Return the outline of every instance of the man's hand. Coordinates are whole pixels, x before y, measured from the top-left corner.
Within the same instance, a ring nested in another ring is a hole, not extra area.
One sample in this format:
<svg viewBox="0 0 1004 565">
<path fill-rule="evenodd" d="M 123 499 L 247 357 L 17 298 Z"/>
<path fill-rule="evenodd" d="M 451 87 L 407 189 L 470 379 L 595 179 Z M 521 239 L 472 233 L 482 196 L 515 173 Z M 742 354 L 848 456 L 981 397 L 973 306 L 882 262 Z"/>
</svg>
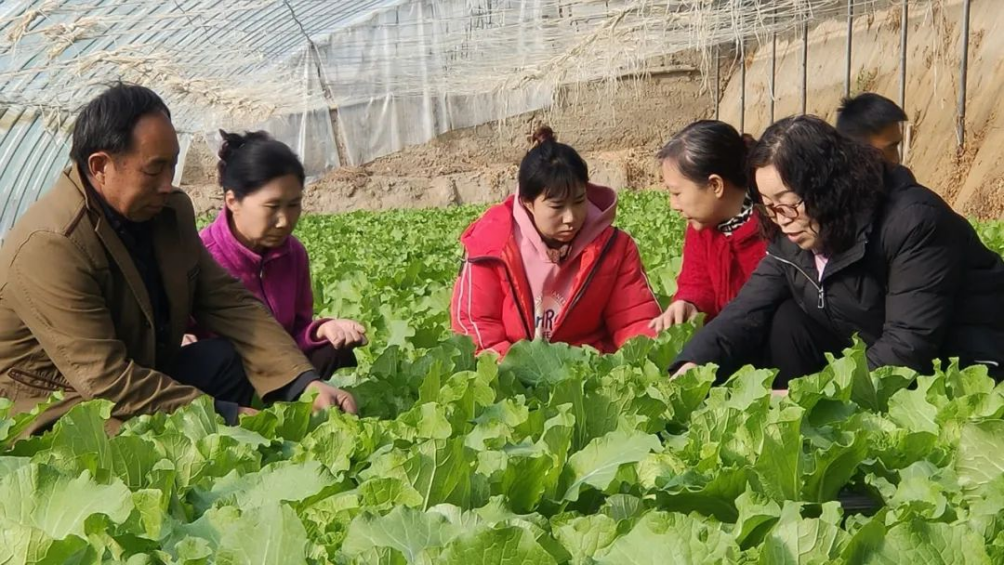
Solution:
<svg viewBox="0 0 1004 565">
<path fill-rule="evenodd" d="M 239 406 L 237 411 L 238 413 L 238 419 L 241 416 L 253 416 L 258 414 L 259 410 L 253 408 L 247 407 Z"/>
<path fill-rule="evenodd" d="M 306 390 L 312 390 L 317 391 L 317 395 L 312 406 L 316 412 L 334 407 L 336 407 L 349 414 L 357 414 L 357 407 L 354 399 L 351 394 L 346 391 L 332 386 L 321 381 L 314 381 L 307 385 Z"/>
<path fill-rule="evenodd" d="M 366 335 L 366 328 L 357 322 L 345 319 L 333 319 L 324 323 L 317 328 L 316 333 L 319 340 L 327 340 L 336 349 L 366 345 L 368 342 Z"/>
<path fill-rule="evenodd" d="M 198 338 L 193 334 L 187 333 L 183 335 L 182 342 L 183 347 L 197 342 Z"/>
<path fill-rule="evenodd" d="M 671 303 L 665 312 L 650 322 L 649 327 L 658 333 L 676 325 L 691 321 L 696 318 L 699 312 L 694 304 L 686 301 L 679 300 Z"/>
<path fill-rule="evenodd" d="M 682 365 L 672 376 L 671 378 L 675 378 L 681 376 L 689 371 L 698 367 L 695 363 L 687 362 Z"/>
</svg>

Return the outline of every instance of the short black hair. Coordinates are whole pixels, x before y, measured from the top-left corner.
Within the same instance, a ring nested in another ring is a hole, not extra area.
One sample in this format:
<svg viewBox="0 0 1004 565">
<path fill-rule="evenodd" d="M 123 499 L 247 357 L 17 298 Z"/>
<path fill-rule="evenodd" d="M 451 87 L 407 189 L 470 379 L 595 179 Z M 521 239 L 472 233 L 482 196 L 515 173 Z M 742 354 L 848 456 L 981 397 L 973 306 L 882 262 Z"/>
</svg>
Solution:
<svg viewBox="0 0 1004 565">
<path fill-rule="evenodd" d="M 219 174 L 219 182 L 225 191 L 232 191 L 239 202 L 274 179 L 293 174 L 303 186 L 305 179 L 305 170 L 297 155 L 286 144 L 274 139 L 265 131 L 247 132 L 243 135 L 219 130 L 224 142 L 219 152 L 218 170 Z"/>
<path fill-rule="evenodd" d="M 170 118 L 171 114 L 163 100 L 153 91 L 143 86 L 119 82 L 110 87 L 88 103 L 78 115 L 73 129 L 71 157 L 83 175 L 87 170 L 87 162 L 90 156 L 98 152 L 106 152 L 113 155 L 125 154 L 132 150 L 133 140 L 133 132 L 137 123 L 142 117 L 160 112 Z"/>
<path fill-rule="evenodd" d="M 869 137 L 877 134 L 891 125 L 907 121 L 908 118 L 904 110 L 891 100 L 875 93 L 863 93 L 856 96 L 843 99 L 837 115 L 836 128 L 840 133 L 857 140 L 864 141 Z"/>
<path fill-rule="evenodd" d="M 702 185 L 706 184 L 710 175 L 718 175 L 736 187 L 745 190 L 748 185 L 748 172 L 746 160 L 748 150 L 756 141 L 750 136 L 741 134 L 732 126 L 725 122 L 713 120 L 699 120 L 689 125 L 674 135 L 657 155 L 658 161 L 672 160 L 683 175 L 691 181 Z"/>
<path fill-rule="evenodd" d="M 525 155 L 520 165 L 518 174 L 519 196 L 523 201 L 532 201 L 542 194 L 548 199 L 561 200 L 576 194 L 578 187 L 585 187 L 589 180 L 588 165 L 572 147 L 558 142 L 552 129 L 544 125 L 533 134 L 532 140 L 536 145 Z"/>
<path fill-rule="evenodd" d="M 886 199 L 887 190 L 884 180 L 885 167 L 880 154 L 872 148 L 838 133 L 835 128 L 816 116 L 802 115 L 783 119 L 770 126 L 750 153 L 749 164 L 752 171 L 772 165 L 776 168 L 784 185 L 802 199 L 807 213 L 820 225 L 821 254 L 831 256 L 851 248 L 856 241 L 859 218 L 864 213 L 874 213 Z M 777 225 L 763 217 L 766 234 L 770 237 L 778 237 Z M 755 189 L 755 173 L 751 178 Z"/>
</svg>

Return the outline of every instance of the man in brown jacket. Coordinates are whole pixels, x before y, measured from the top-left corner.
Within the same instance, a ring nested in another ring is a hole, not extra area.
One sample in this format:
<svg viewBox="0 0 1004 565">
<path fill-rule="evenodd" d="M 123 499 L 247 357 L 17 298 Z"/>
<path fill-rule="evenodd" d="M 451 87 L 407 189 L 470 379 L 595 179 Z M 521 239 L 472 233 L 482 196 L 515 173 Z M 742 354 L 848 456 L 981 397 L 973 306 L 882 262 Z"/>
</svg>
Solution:
<svg viewBox="0 0 1004 565">
<path fill-rule="evenodd" d="M 26 212 L 8 233 L 0 251 L 0 396 L 13 400 L 15 412 L 29 411 L 56 391 L 63 391 L 63 399 L 48 409 L 28 432 L 43 430 L 78 402 L 100 397 L 114 402 L 113 416 L 118 422 L 136 415 L 177 409 L 204 393 L 214 397 L 218 413 L 233 424 L 240 413 L 254 413 L 248 407 L 255 392 L 265 401 L 292 400 L 308 389 L 316 390 L 315 409 L 336 406 L 353 413 L 356 407 L 350 394 L 323 383 L 291 338 L 256 299 L 214 262 L 199 238 L 190 199 L 171 186 L 180 149 L 168 108 L 154 92 L 139 86 L 119 84 L 99 95 L 79 114 L 73 133 L 72 164 L 49 192 Z M 190 317 L 221 338 L 180 347 Z"/>
</svg>

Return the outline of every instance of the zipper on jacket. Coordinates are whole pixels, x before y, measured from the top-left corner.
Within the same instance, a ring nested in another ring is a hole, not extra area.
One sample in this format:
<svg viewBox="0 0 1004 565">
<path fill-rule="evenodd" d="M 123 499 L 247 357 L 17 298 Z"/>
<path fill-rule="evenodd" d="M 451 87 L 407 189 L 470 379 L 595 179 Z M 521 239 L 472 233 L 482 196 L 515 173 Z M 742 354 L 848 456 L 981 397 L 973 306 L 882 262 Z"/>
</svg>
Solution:
<svg viewBox="0 0 1004 565">
<path fill-rule="evenodd" d="M 800 273 L 817 289 L 818 293 L 817 309 L 822 310 L 831 327 L 830 329 L 839 333 L 839 327 L 830 312 L 826 307 L 825 294 L 825 287 L 822 281 L 817 284 L 804 270 L 794 263 L 767 252 L 767 256 L 785 264 L 791 265 Z"/>
<path fill-rule="evenodd" d="M 817 283 L 799 266 L 793 262 L 779 257 L 768 252 L 767 255 L 772 258 L 778 261 L 793 267 L 809 281 L 817 291 L 818 294 L 817 309 L 825 309 L 825 290 L 822 282 Z"/>
<path fill-rule="evenodd" d="M 615 228 L 612 234 L 601 250 L 592 268 L 581 286 L 578 290 L 570 303 L 564 308 L 558 321 L 564 321 L 570 313 L 573 307 L 577 304 L 584 294 L 599 268 L 604 258 L 612 247 L 620 232 Z M 556 321 L 552 334 L 556 333 L 560 325 Z"/>
<path fill-rule="evenodd" d="M 502 263 L 511 292 L 522 324 L 525 332 L 527 340 L 533 340 L 533 335 L 527 323 L 527 319 L 518 295 L 510 269 L 503 259 L 495 257 L 486 256 L 484 257 L 469 257 L 467 260 L 468 263 L 474 264 L 497 261 Z"/>
</svg>

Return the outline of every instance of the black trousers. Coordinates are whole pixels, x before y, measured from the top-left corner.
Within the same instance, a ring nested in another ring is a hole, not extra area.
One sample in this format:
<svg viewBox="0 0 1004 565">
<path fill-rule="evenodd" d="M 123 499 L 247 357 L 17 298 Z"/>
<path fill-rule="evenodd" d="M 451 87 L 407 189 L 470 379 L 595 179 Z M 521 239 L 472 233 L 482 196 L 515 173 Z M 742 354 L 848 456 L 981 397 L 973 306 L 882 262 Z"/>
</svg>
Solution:
<svg viewBox="0 0 1004 565">
<path fill-rule="evenodd" d="M 723 360 L 718 371 L 716 384 L 722 384 L 744 364 L 751 364 L 757 367 L 776 369 L 778 373 L 773 384 L 774 389 L 786 389 L 791 380 L 820 372 L 826 365 L 826 353 L 840 355 L 842 351 L 852 345 L 850 338 L 838 335 L 809 317 L 793 300 L 789 299 L 782 304 L 775 313 L 761 349 L 750 358 Z M 1004 367 L 987 364 L 989 376 L 1000 382 L 1004 379 Z M 962 368 L 981 363 L 976 360 L 964 358 L 959 361 Z M 943 359 L 943 366 L 947 366 L 948 361 Z"/>
<path fill-rule="evenodd" d="M 352 349 L 336 349 L 328 344 L 312 351 L 307 357 L 323 380 L 328 380 L 340 368 L 357 367 L 357 359 Z"/>
<path fill-rule="evenodd" d="M 174 365 L 164 372 L 177 381 L 197 388 L 214 399 L 235 403 L 241 406 L 250 406 L 255 391 L 246 375 L 242 360 L 231 342 L 222 338 L 212 338 L 199 341 L 181 348 Z M 340 368 L 357 366 L 357 361 L 352 349 L 336 349 L 328 344 L 313 351 L 307 356 L 322 379 L 327 380 Z"/>
<path fill-rule="evenodd" d="M 775 389 L 786 389 L 790 380 L 819 372 L 826 366 L 826 353 L 838 354 L 851 345 L 851 340 L 838 335 L 809 317 L 793 300 L 789 299 L 780 306 L 773 317 L 766 345 L 764 366 L 777 369 L 778 373 L 773 385 Z"/>
<path fill-rule="evenodd" d="M 221 338 L 212 338 L 198 341 L 189 345 L 182 347 L 172 367 L 164 372 L 177 381 L 194 387 L 217 400 L 232 402 L 245 407 L 250 406 L 255 391 L 246 375 L 242 360 L 232 343 L 228 340 Z"/>
<path fill-rule="evenodd" d="M 853 344 L 850 339 L 839 336 L 809 317 L 791 300 L 787 300 L 778 310 L 773 319 L 766 349 L 766 359 L 762 366 L 779 369 L 773 385 L 775 389 L 787 388 L 790 380 L 819 372 L 826 366 L 825 353 L 838 355 Z M 987 364 L 989 376 L 999 382 L 1004 380 L 1004 367 Z M 979 364 L 978 360 L 962 358 L 959 365 L 964 368 L 972 365 Z M 947 358 L 942 365 L 947 367 Z"/>
</svg>

